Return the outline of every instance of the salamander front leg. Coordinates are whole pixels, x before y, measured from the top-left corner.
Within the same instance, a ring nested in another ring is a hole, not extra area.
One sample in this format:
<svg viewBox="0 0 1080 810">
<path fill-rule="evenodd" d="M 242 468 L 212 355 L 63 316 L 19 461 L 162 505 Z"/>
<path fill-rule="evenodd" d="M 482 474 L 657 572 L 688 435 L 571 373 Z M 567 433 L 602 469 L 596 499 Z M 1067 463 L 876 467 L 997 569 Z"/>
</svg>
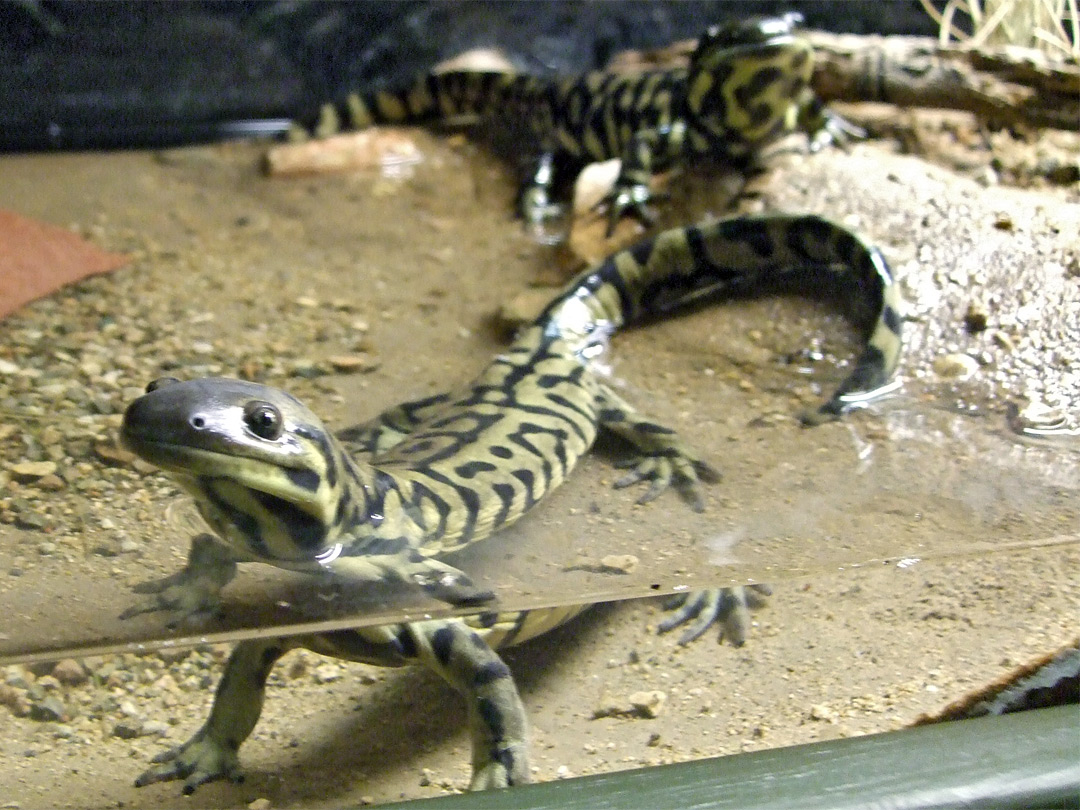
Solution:
<svg viewBox="0 0 1080 810">
<path fill-rule="evenodd" d="M 238 749 L 254 729 L 262 710 L 266 680 L 275 662 L 296 643 L 287 639 L 258 639 L 239 643 L 231 654 L 217 689 L 209 718 L 196 734 L 184 744 L 160 754 L 153 759 L 154 765 L 136 779 L 135 786 L 140 787 L 161 781 L 184 780 L 182 792 L 188 796 L 204 783 L 224 779 L 237 783 L 243 780 L 239 764 Z"/>
<path fill-rule="evenodd" d="M 422 589 L 429 595 L 441 601 L 460 607 L 482 605 L 494 599 L 494 593 L 477 587 L 464 572 L 439 560 L 414 553 L 407 552 L 401 555 L 385 556 L 361 555 L 349 556 L 343 555 L 325 563 L 325 568 L 334 575 L 351 582 L 404 582 Z"/>
<path fill-rule="evenodd" d="M 167 577 L 138 584 L 134 588 L 135 592 L 150 595 L 121 613 L 119 619 L 127 619 L 143 613 L 162 611 L 177 614 L 167 625 L 172 628 L 184 621 L 195 621 L 216 614 L 220 607 L 222 590 L 235 576 L 237 568 L 236 558 L 228 548 L 211 534 L 200 534 L 193 537 L 185 568 Z"/>
</svg>

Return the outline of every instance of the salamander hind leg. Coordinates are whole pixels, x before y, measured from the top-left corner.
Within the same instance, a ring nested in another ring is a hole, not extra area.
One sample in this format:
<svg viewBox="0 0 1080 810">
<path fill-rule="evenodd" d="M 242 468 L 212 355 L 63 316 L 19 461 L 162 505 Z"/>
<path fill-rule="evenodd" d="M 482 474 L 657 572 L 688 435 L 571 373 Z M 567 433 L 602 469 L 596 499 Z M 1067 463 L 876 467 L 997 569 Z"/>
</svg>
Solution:
<svg viewBox="0 0 1080 810">
<path fill-rule="evenodd" d="M 417 657 L 443 678 L 466 699 L 473 752 L 473 773 L 469 790 L 507 787 L 529 781 L 527 726 L 525 711 L 509 668 L 480 635 L 461 620 L 414 622 L 406 627 L 416 643 Z"/>
<path fill-rule="evenodd" d="M 680 595 L 664 607 L 674 612 L 659 624 L 658 632 L 665 633 L 677 627 L 687 625 L 677 644 L 684 645 L 691 643 L 702 635 L 713 625 L 721 625 L 720 640 L 727 639 L 733 646 L 742 646 L 746 639 L 750 623 L 750 610 L 764 605 L 765 599 L 772 591 L 770 586 L 763 584 L 703 590 Z"/>
<path fill-rule="evenodd" d="M 633 456 L 617 465 L 629 471 L 615 482 L 615 488 L 627 487 L 640 482 L 649 482 L 650 486 L 637 502 L 646 503 L 653 500 L 670 487 L 674 487 L 688 504 L 697 512 L 705 507 L 700 483 L 714 483 L 720 480 L 720 472 L 703 460 L 685 444 L 676 432 L 641 416 L 609 389 L 603 388 L 599 395 L 599 418 L 601 426 L 630 443 L 636 451 Z"/>
</svg>

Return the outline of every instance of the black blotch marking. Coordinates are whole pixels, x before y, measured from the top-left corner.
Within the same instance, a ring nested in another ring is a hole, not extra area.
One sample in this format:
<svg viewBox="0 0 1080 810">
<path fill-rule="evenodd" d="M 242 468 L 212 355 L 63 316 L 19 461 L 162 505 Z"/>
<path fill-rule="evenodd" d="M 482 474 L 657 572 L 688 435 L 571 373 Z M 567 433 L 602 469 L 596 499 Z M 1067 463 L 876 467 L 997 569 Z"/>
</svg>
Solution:
<svg viewBox="0 0 1080 810">
<path fill-rule="evenodd" d="M 510 749 L 497 749 L 492 752 L 492 759 L 501 764 L 505 771 L 507 776 L 507 781 L 509 785 L 513 785 L 517 783 L 510 777 L 513 773 L 515 765 L 515 759 L 513 753 Z"/>
<path fill-rule="evenodd" d="M 299 425 L 294 430 L 295 434 L 311 441 L 317 445 L 325 463 L 326 468 L 327 482 L 331 487 L 336 486 L 338 475 L 336 461 L 336 453 L 327 435 L 321 430 L 310 425 Z"/>
<path fill-rule="evenodd" d="M 543 389 L 549 389 L 561 384 L 566 381 L 566 377 L 563 375 L 551 374 L 542 374 L 536 380 L 536 384 Z"/>
<path fill-rule="evenodd" d="M 285 468 L 286 474 L 292 484 L 308 492 L 313 492 L 317 491 L 321 480 L 319 475 L 315 471 L 308 469 Z"/>
<path fill-rule="evenodd" d="M 886 305 L 882 312 L 881 317 L 886 326 L 897 335 L 901 334 L 902 324 L 902 320 L 898 311 L 891 306 Z"/>
<path fill-rule="evenodd" d="M 317 518 L 288 502 L 263 492 L 253 491 L 253 496 L 273 517 L 275 521 L 282 525 L 293 543 L 302 550 L 310 553 L 320 551 L 328 528 Z"/>
<path fill-rule="evenodd" d="M 400 625 L 395 636 L 393 644 L 401 656 L 411 659 L 416 657 L 418 652 L 416 641 L 409 625 Z"/>
<path fill-rule="evenodd" d="M 513 452 L 511 449 L 501 445 L 494 445 L 489 448 L 489 452 L 495 457 L 503 459 L 508 459 L 513 456 Z"/>
<path fill-rule="evenodd" d="M 416 453 L 418 454 L 426 452 L 434 446 L 434 442 L 430 439 L 425 439 L 407 446 L 402 452 L 411 454 Z"/>
<path fill-rule="evenodd" d="M 505 733 L 505 722 L 501 708 L 496 701 L 488 698 L 479 698 L 477 701 L 477 708 L 480 716 L 484 723 L 491 731 L 493 739 L 502 740 Z"/>
<path fill-rule="evenodd" d="M 663 435 L 670 435 L 675 433 L 675 431 L 657 423 L 643 421 L 635 424 L 634 427 L 635 431 L 642 434 Z"/>
<path fill-rule="evenodd" d="M 199 482 L 200 488 L 210 502 L 214 505 L 215 509 L 225 515 L 226 519 L 235 526 L 240 533 L 244 536 L 255 553 L 263 557 L 269 557 L 270 553 L 262 536 L 258 521 L 255 517 L 238 509 L 219 495 L 213 488 L 212 479 L 200 478 Z"/>
<path fill-rule="evenodd" d="M 408 539 L 402 536 L 387 538 L 377 538 L 358 544 L 362 555 L 379 556 L 395 556 L 408 548 L 410 544 Z"/>
<path fill-rule="evenodd" d="M 284 652 L 283 648 L 277 645 L 273 645 L 264 649 L 260 657 L 260 664 L 255 673 L 255 681 L 260 688 L 264 686 L 274 665 Z"/>
<path fill-rule="evenodd" d="M 344 526 L 348 519 L 350 523 L 354 521 L 357 509 L 353 508 L 351 497 L 347 491 L 343 491 L 339 496 L 337 507 L 335 511 L 334 521 L 334 525 L 340 528 Z"/>
<path fill-rule="evenodd" d="M 512 674 L 508 666 L 500 660 L 496 660 L 485 664 L 478 669 L 474 676 L 474 684 L 478 687 L 486 686 L 495 681 L 512 677 Z"/>
<path fill-rule="evenodd" d="M 492 628 L 498 621 L 499 613 L 495 611 L 488 611 L 482 613 L 477 616 L 477 620 L 480 626 L 484 628 Z"/>
<path fill-rule="evenodd" d="M 498 468 L 493 464 L 483 461 L 472 461 L 456 466 L 454 469 L 455 474 L 464 479 L 470 479 L 481 473 L 494 471 Z"/>
<path fill-rule="evenodd" d="M 493 525 L 496 527 L 501 526 L 506 520 L 513 503 L 515 491 L 513 485 L 501 482 L 492 484 L 491 488 L 493 492 L 500 500 L 500 507 L 493 519 Z"/>
<path fill-rule="evenodd" d="M 443 667 L 447 667 L 453 650 L 454 636 L 454 631 L 449 627 L 441 627 L 432 634 L 431 641 L 432 650 L 436 659 Z"/>
<path fill-rule="evenodd" d="M 522 483 L 525 489 L 525 495 L 526 499 L 525 504 L 526 508 L 530 507 L 536 500 L 533 490 L 535 478 L 534 474 L 530 471 L 525 469 L 520 469 L 512 471 L 512 475 Z"/>
</svg>

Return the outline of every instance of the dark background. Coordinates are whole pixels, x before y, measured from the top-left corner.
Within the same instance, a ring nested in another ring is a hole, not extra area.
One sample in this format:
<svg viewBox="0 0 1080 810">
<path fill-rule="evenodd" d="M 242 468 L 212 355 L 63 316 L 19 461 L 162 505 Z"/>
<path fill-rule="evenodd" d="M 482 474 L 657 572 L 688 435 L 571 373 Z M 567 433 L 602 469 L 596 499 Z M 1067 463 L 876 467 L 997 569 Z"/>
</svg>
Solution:
<svg viewBox="0 0 1080 810">
<path fill-rule="evenodd" d="M 542 74 L 579 72 L 602 66 L 613 53 L 629 48 L 653 47 L 699 35 L 710 24 L 733 17 L 799 10 L 810 27 L 851 32 L 934 34 L 935 26 L 916 0 L 741 0 L 628 2 L 573 0 L 354 2 L 143 0 L 120 2 L 37 2 L 33 0 L 0 1 L 0 150 L 159 146 L 282 129 L 284 120 L 349 90 L 400 84 L 439 61 L 474 47 L 497 46 L 522 70 Z"/>
</svg>

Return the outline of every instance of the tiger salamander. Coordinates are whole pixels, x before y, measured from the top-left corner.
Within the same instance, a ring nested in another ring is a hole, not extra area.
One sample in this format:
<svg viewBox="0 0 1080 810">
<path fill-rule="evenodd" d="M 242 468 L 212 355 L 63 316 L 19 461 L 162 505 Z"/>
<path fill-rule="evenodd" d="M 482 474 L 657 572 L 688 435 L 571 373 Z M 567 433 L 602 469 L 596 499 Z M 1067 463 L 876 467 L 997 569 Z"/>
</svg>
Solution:
<svg viewBox="0 0 1080 810">
<path fill-rule="evenodd" d="M 632 450 L 631 468 L 615 485 L 649 484 L 639 501 L 649 501 L 672 486 L 697 510 L 703 505 L 700 484 L 718 476 L 677 434 L 636 412 L 611 389 L 591 360 L 617 329 L 716 293 L 738 293 L 780 281 L 799 285 L 829 277 L 865 317 L 867 343 L 837 391 L 808 418 L 811 423 L 835 417 L 888 382 L 901 351 L 898 291 L 882 255 L 845 229 L 815 216 L 771 215 L 728 219 L 706 225 L 670 230 L 614 255 L 575 278 L 470 385 L 459 391 L 402 404 L 335 438 L 305 406 L 286 393 L 254 383 L 220 378 L 156 381 L 125 412 L 120 435 L 130 450 L 169 473 L 194 496 L 201 513 L 218 536 L 196 538 L 187 572 L 134 612 L 168 608 L 191 612 L 211 607 L 238 559 L 333 575 L 348 582 L 405 581 L 454 604 L 482 605 L 492 598 L 438 556 L 469 545 L 516 521 L 569 474 L 603 428 L 624 440 Z M 208 720 L 189 742 L 160 756 L 137 784 L 184 778 L 186 793 L 208 780 L 238 776 L 238 748 L 259 719 L 267 674 L 279 656 L 298 645 L 341 658 L 391 666 L 420 660 L 467 697 L 473 742 L 473 788 L 511 785 L 528 780 L 526 718 L 510 672 L 494 650 L 541 634 L 584 610 L 585 606 L 525 612 L 480 611 L 476 616 L 241 642 L 229 658 Z M 731 608 L 730 593 L 704 597 L 706 625 Z M 341 441 L 367 452 L 350 455 Z"/>
<path fill-rule="evenodd" d="M 810 89 L 814 55 L 810 44 L 794 32 L 803 17 L 793 12 L 783 16 L 736 21 L 712 27 L 702 35 L 686 69 L 651 70 L 632 75 L 598 71 L 559 81 L 508 72 L 449 72 L 426 75 L 408 89 L 365 94 L 353 93 L 298 122 L 293 134 L 327 136 L 347 127 L 358 129 L 379 123 L 416 123 L 498 113 L 524 120 L 538 150 L 519 195 L 519 213 L 529 222 L 540 222 L 558 214 L 559 206 L 552 201 L 553 189 L 575 176 L 589 162 L 621 158 L 619 179 L 606 199 L 610 232 L 626 210 L 650 223 L 651 173 L 676 163 L 707 155 L 738 165 L 748 163 L 763 147 L 785 133 L 804 131 L 813 147 L 862 135 L 860 130 L 826 110 Z"/>
</svg>

